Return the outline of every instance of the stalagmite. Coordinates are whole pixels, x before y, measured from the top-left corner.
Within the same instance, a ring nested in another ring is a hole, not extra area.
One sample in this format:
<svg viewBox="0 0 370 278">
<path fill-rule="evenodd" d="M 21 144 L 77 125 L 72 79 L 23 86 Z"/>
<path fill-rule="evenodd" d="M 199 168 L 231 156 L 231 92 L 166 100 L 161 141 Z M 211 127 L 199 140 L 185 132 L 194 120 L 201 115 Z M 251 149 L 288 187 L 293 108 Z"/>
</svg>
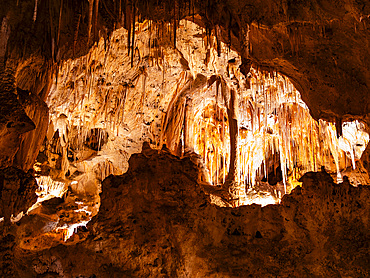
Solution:
<svg viewBox="0 0 370 278">
<path fill-rule="evenodd" d="M 317 122 L 310 117 L 308 109 L 301 99 L 299 94 L 287 78 L 275 73 L 271 74 L 265 74 L 251 68 L 250 91 L 245 95 L 245 99 L 239 95 L 240 125 L 237 132 L 241 134 L 237 160 L 239 164 L 236 170 L 237 179 L 241 182 L 239 189 L 246 183 L 248 188 L 244 197 L 239 195 L 239 199 L 245 199 L 246 203 L 258 201 L 264 202 L 261 198 L 255 199 L 249 196 L 263 184 L 262 180 L 269 182 L 270 168 L 273 167 L 273 174 L 277 175 L 276 170 L 279 166 L 282 176 L 281 183 L 283 187 L 270 191 L 277 197 L 265 199 L 276 203 L 281 197 L 281 193 L 289 193 L 295 186 L 299 184 L 298 180 L 305 172 L 316 171 L 322 166 L 335 175 L 339 183 L 343 180 L 341 172 L 348 156 L 354 169 L 356 163 L 355 160 L 359 157 L 354 150 L 354 142 L 358 142 L 359 147 L 368 143 L 368 135 L 354 123 L 343 123 L 343 133 L 338 140 L 335 126 L 331 123 Z M 210 156 L 205 154 L 204 159 L 209 171 L 216 165 L 218 161 L 209 161 Z M 270 161 L 275 152 L 279 158 L 279 164 Z M 228 126 L 231 132 L 230 122 L 224 123 L 222 118 L 222 129 Z M 334 168 L 326 162 L 334 159 Z M 228 155 L 224 153 L 223 158 L 224 163 L 223 167 L 226 167 L 225 159 Z M 207 128 L 204 132 L 212 137 L 211 132 Z M 203 147 L 209 142 L 209 138 L 202 143 Z M 225 96 L 226 88 L 225 83 L 222 89 Z M 231 150 L 227 150 L 228 154 L 232 156 Z M 229 175 L 233 170 L 229 169 Z"/>
<path fill-rule="evenodd" d="M 231 183 L 227 185 L 231 186 L 232 183 L 236 182 L 238 163 L 237 153 L 238 151 L 238 130 L 237 111 L 238 107 L 237 94 L 232 88 L 230 91 L 230 103 L 228 109 L 228 113 L 230 133 L 230 163 L 229 170 L 227 178 L 226 183 Z"/>
</svg>

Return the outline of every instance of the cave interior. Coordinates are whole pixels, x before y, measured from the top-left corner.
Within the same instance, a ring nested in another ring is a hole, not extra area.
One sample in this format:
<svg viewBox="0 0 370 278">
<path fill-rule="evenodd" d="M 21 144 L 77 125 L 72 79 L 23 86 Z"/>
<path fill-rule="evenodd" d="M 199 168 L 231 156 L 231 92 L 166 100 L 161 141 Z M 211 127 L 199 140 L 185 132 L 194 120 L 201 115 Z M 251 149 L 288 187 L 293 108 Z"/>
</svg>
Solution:
<svg viewBox="0 0 370 278">
<path fill-rule="evenodd" d="M 370 6 L 369 0 L 308 0 L 304 1 L 242 0 L 87 0 L 3 0 L 0 17 L 0 277 L 277 277 L 370 277 L 370 149 L 368 145 L 370 129 Z"/>
</svg>

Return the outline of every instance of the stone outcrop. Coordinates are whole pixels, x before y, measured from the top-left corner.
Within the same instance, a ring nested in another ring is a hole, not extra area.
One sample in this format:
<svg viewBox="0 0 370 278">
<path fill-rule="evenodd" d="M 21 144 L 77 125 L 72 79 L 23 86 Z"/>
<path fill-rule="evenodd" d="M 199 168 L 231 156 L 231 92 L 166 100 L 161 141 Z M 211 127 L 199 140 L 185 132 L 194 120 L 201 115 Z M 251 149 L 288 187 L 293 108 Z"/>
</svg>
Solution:
<svg viewBox="0 0 370 278">
<path fill-rule="evenodd" d="M 0 13 L 1 24 L 0 39 L 0 57 L 1 67 L 6 71 L 10 70 L 14 85 L 39 97 L 43 102 L 46 98 L 53 78 L 52 74 L 64 59 L 80 57 L 87 53 L 93 44 L 103 37 L 105 47 L 109 50 L 109 37 L 116 28 L 123 27 L 128 31 L 128 48 L 134 50 L 138 43 L 132 31 L 134 20 L 150 19 L 165 22 L 157 32 L 170 37 L 169 46 L 177 47 L 179 19 L 187 18 L 206 28 L 205 38 L 211 33 L 217 37 L 217 46 L 222 41 L 242 57 L 241 71 L 246 75 L 251 65 L 262 69 L 279 72 L 289 77 L 300 92 L 315 119 L 321 118 L 339 123 L 347 120 L 362 119 L 368 122 L 369 105 L 368 101 L 369 83 L 369 21 L 370 7 L 368 1 L 336 1 L 332 0 L 318 1 L 261 1 L 257 3 L 251 0 L 202 1 L 168 0 L 159 2 L 155 0 L 139 1 L 104 1 L 92 0 L 87 4 L 68 0 L 53 3 L 27 0 L 21 2 L 6 0 Z M 5 145 L 4 150 L 3 167 L 12 165 L 12 160 L 21 143 L 32 139 L 21 140 L 18 134 L 0 142 L 0 146 Z M 137 59 L 137 52 L 129 51 L 129 60 L 133 61 Z M 28 119 L 23 132 L 30 130 L 34 127 Z M 4 87 L 8 81 L 2 76 L 0 88 Z M 35 148 L 32 152 L 37 153 L 38 143 L 30 145 Z M 14 109 L 23 110 L 17 103 L 13 103 Z M 1 103 L 7 103 L 15 95 L 7 95 L 8 100 Z M 6 118 L 7 112 L 5 108 L 0 114 Z M 27 161 L 21 168 L 26 169 L 30 167 Z"/>
<path fill-rule="evenodd" d="M 38 175 L 49 176 L 54 180 L 71 186 L 73 190 L 82 194 L 97 194 L 102 180 L 110 174 L 120 175 L 126 171 L 130 155 L 140 151 L 142 142 L 147 141 L 155 148 L 160 148 L 164 144 L 175 154 L 180 155 L 191 149 L 202 156 L 207 170 L 207 181 L 213 184 L 223 184 L 239 197 L 238 205 L 252 203 L 246 196 L 246 188 L 258 186 L 267 171 L 274 172 L 279 163 L 282 170 L 282 182 L 268 194 L 271 203 L 276 202 L 280 195 L 290 191 L 305 172 L 314 171 L 324 166 L 328 172 L 341 177 L 340 173 L 359 158 L 368 141 L 363 124 L 343 123 L 342 136 L 338 138 L 333 124 L 313 120 L 299 93 L 287 78 L 277 73 L 261 72 L 251 67 L 247 76 L 241 73 L 241 57 L 222 42 L 218 42 L 215 33 L 205 35 L 207 30 L 188 20 L 182 20 L 177 23 L 176 50 L 171 43 L 171 34 L 157 34 L 164 27 L 159 23 L 148 21 L 136 24 L 135 31 L 136 53 L 134 57 L 129 54 L 130 46 L 127 42 L 130 34 L 126 29 L 121 28 L 113 32 L 108 40 L 101 39 L 85 56 L 63 62 L 59 68 L 58 75 L 50 90 L 46 102 L 49 107 L 50 121 L 48 132 L 35 166 Z M 17 155 L 19 166 L 29 167 L 29 163 Z M 37 147 L 33 146 L 21 149 L 18 154 Z M 274 152 L 276 156 L 274 163 L 268 159 Z"/>
<path fill-rule="evenodd" d="M 14 158 L 19 148 L 21 142 L 21 138 L 23 134 L 36 128 L 35 125 L 31 119 L 27 115 L 22 106 L 19 102 L 15 93 L 14 77 L 13 77 L 11 72 L 3 70 L 1 66 L 0 67 L 0 119 L 0 168 L 12 166 Z"/>
<path fill-rule="evenodd" d="M 32 167 L 36 160 L 37 155 L 42 143 L 44 142 L 49 123 L 49 114 L 47 105 L 36 95 L 31 94 L 31 92 L 18 89 L 18 98 L 28 117 L 33 121 L 35 125 L 35 129 L 22 135 L 22 141 L 20 147 L 15 156 L 15 160 L 13 162 L 14 165 L 26 171 Z"/>
<path fill-rule="evenodd" d="M 0 217 L 4 217 L 4 222 L 7 226 L 10 222 L 11 216 L 15 217 L 22 212 L 26 213 L 29 207 L 36 202 L 37 198 L 35 191 L 37 189 L 37 185 L 36 181 L 31 173 L 26 173 L 21 170 L 11 167 L 0 170 Z"/>
<path fill-rule="evenodd" d="M 89 235 L 86 240 L 75 245 L 63 245 L 31 254 L 17 250 L 14 261 L 20 277 L 34 277 L 38 275 L 62 277 L 366 277 L 370 275 L 369 260 L 369 205 L 370 189 L 364 186 L 352 187 L 346 179 L 342 184 L 335 184 L 330 176 L 324 172 L 306 174 L 302 179 L 303 185 L 284 197 L 281 204 L 262 207 L 258 205 L 243 206 L 236 208 L 221 208 L 211 204 L 202 187 L 198 182 L 202 174 L 189 157 L 179 158 L 164 151 L 158 151 L 143 147 L 143 152 L 130 157 L 128 172 L 121 176 L 110 176 L 104 181 L 99 214 L 87 225 Z"/>
</svg>

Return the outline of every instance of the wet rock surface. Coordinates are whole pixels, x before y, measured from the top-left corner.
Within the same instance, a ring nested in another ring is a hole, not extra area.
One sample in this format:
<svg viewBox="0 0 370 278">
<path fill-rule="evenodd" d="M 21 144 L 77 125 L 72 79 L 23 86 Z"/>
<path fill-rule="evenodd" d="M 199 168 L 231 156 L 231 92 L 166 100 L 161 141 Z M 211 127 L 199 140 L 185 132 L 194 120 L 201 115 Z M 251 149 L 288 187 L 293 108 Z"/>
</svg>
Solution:
<svg viewBox="0 0 370 278">
<path fill-rule="evenodd" d="M 262 207 L 258 205 L 243 206 L 236 208 L 221 208 L 211 204 L 198 181 L 202 174 L 189 157 L 179 158 L 164 151 L 156 151 L 144 146 L 143 152 L 130 157 L 128 172 L 121 176 L 109 176 L 103 183 L 100 211 L 87 226 L 87 231 L 80 231 L 71 238 L 88 233 L 87 239 L 74 245 L 61 245 L 41 251 L 27 252 L 15 247 L 9 248 L 19 277 L 92 277 L 285 277 L 366 277 L 370 275 L 369 250 L 369 205 L 370 189 L 366 186 L 353 187 L 346 179 L 338 186 L 326 172 L 304 174 L 302 180 L 304 184 L 282 199 L 281 204 Z"/>
</svg>

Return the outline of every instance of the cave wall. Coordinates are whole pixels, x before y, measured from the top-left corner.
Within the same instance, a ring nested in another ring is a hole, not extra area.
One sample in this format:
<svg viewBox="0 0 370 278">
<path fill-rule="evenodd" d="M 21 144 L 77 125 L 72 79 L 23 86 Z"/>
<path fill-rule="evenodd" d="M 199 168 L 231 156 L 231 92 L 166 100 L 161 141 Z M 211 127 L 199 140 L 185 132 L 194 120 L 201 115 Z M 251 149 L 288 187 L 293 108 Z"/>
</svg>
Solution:
<svg viewBox="0 0 370 278">
<path fill-rule="evenodd" d="M 218 47 L 219 54 L 216 50 L 214 36 L 206 38 L 204 29 L 189 21 L 183 20 L 178 22 L 177 39 L 177 50 L 172 47 L 169 32 L 159 35 L 162 25 L 149 21 L 136 25 L 136 46 L 134 60 L 129 53 L 130 47 L 127 43 L 128 33 L 124 28 L 115 30 L 108 41 L 100 40 L 98 45 L 94 46 L 88 54 L 77 59 L 66 61 L 61 64 L 59 73 L 52 85 L 47 100 L 51 122 L 46 140 L 41 150 L 42 155 L 47 157 L 47 162 L 38 161 L 42 175 L 49 175 L 55 180 L 62 180 L 67 183 L 75 181 L 79 184 L 72 187 L 94 193 L 94 185 L 89 191 L 85 185 L 89 182 L 98 185 L 109 174 L 121 174 L 127 170 L 127 160 L 132 153 L 140 152 L 143 141 L 148 141 L 154 147 L 160 148 L 164 144 L 175 153 L 180 148 L 180 157 L 183 151 L 180 146 L 181 133 L 184 129 L 184 120 L 192 119 L 196 113 L 209 103 L 216 102 L 223 103 L 223 97 L 216 96 L 215 77 L 220 76 L 224 81 L 225 87 L 238 86 L 238 92 L 246 94 L 248 83 L 239 70 L 240 58 L 237 53 L 228 49 L 227 45 L 223 44 Z M 235 77 L 230 79 L 229 60 L 235 60 Z M 193 150 L 195 145 L 185 140 L 185 150 Z M 193 109 L 188 109 L 186 118 L 184 108 L 191 103 Z M 188 137 L 194 139 L 194 133 L 187 130 Z M 93 130 L 98 132 L 94 140 Z M 113 170 L 107 172 L 109 164 Z M 193 128 L 194 123 L 189 126 L 189 130 Z M 96 146 L 91 145 L 95 139 Z"/>
<path fill-rule="evenodd" d="M 220 39 L 228 43 L 241 54 L 246 64 L 254 63 L 267 69 L 276 69 L 294 80 L 304 99 L 311 109 L 315 118 L 326 117 L 341 117 L 347 115 L 359 115 L 368 113 L 367 97 L 369 77 L 369 46 L 368 42 L 370 5 L 367 1 L 283 1 L 279 2 L 269 1 L 202 1 L 145 1 L 138 3 L 127 1 L 92 1 L 88 3 L 64 0 L 59 2 L 43 1 L 6 1 L 5 8 L 0 15 L 3 25 L 3 38 L 7 34 L 2 48 L 7 58 L 12 57 L 23 60 L 36 53 L 40 56 L 58 62 L 66 58 L 83 55 L 99 37 L 107 37 L 113 29 L 124 26 L 128 29 L 132 27 L 133 16 L 171 22 L 176 25 L 175 21 L 194 13 L 201 14 L 201 19 L 193 19 L 208 28 L 216 30 Z M 47 63 L 40 68 L 45 72 Z"/>
<path fill-rule="evenodd" d="M 0 215 L 2 216 L 1 225 L 1 232 L 8 228 L 12 218 L 16 218 L 20 213 L 26 213 L 29 207 L 36 202 L 37 197 L 35 193 L 35 190 L 37 187 L 36 181 L 31 173 L 26 173 L 19 169 L 12 167 L 7 167 L 9 168 L 2 169 L 0 173 L 0 196 L 1 200 L 0 205 Z"/>
</svg>

